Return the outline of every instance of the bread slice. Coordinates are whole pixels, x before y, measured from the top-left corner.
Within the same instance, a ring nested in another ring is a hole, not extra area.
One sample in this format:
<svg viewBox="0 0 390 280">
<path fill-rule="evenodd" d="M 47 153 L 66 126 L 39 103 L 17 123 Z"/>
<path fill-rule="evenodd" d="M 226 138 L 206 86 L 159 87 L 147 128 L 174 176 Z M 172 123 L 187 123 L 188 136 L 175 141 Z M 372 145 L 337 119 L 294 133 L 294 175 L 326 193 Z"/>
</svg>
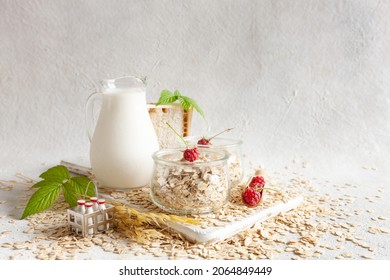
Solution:
<svg viewBox="0 0 390 280">
<path fill-rule="evenodd" d="M 157 135 L 160 146 L 161 149 L 172 148 L 178 147 L 180 144 L 180 140 L 174 132 L 167 126 L 167 122 L 180 134 L 184 137 L 190 135 L 191 126 L 193 109 L 192 107 L 186 112 L 180 104 L 159 105 L 151 104 L 147 104 L 148 111 Z"/>
</svg>

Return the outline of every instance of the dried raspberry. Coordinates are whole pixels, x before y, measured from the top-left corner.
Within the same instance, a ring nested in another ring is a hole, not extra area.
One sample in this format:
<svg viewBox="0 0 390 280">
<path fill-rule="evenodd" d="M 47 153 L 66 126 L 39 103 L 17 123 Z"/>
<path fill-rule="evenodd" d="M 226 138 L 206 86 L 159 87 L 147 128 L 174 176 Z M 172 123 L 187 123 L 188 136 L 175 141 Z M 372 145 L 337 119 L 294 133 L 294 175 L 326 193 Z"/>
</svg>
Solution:
<svg viewBox="0 0 390 280">
<path fill-rule="evenodd" d="M 199 152 L 197 148 L 195 147 L 191 149 L 186 149 L 184 152 L 183 157 L 184 159 L 190 162 L 194 162 L 199 156 Z"/>
<path fill-rule="evenodd" d="M 262 192 L 256 190 L 256 189 L 249 187 L 248 187 L 243 191 L 242 195 L 242 199 L 244 203 L 248 206 L 253 207 L 258 205 L 261 201 L 262 196 Z"/>
<path fill-rule="evenodd" d="M 256 176 L 254 177 L 253 177 L 249 185 L 252 188 L 263 188 L 265 184 L 265 181 L 263 177 L 261 176 Z"/>
<path fill-rule="evenodd" d="M 210 141 L 207 139 L 203 137 L 203 138 L 198 141 L 197 144 L 200 145 L 210 145 Z"/>
<path fill-rule="evenodd" d="M 203 145 L 206 146 L 211 145 L 211 140 L 216 137 L 223 133 L 224 133 L 233 129 L 234 128 L 230 128 L 228 129 L 227 129 L 209 138 L 202 137 L 202 138 L 198 140 L 197 144 L 199 145 Z"/>
</svg>

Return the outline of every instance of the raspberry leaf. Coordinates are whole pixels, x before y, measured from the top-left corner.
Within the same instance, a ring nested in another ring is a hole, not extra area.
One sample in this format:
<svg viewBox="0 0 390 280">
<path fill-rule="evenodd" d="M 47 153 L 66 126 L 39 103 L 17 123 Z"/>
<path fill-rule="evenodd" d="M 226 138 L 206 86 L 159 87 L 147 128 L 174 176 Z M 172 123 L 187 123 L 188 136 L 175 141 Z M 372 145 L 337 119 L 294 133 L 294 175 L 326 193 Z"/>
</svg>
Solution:
<svg viewBox="0 0 390 280">
<path fill-rule="evenodd" d="M 179 101 L 180 105 L 184 108 L 185 111 L 188 111 L 192 106 L 204 119 L 205 117 L 204 112 L 200 109 L 199 105 L 193 99 L 186 96 L 184 96 L 177 90 L 176 90 L 172 93 L 171 91 L 167 90 L 162 90 L 158 101 L 156 104 L 156 106 L 160 105 L 164 105 L 171 104 L 177 101 Z"/>
<path fill-rule="evenodd" d="M 83 197 L 86 196 L 91 197 L 95 196 L 95 186 L 93 182 L 88 178 L 84 176 L 77 176 L 79 177 L 74 177 L 68 182 L 74 185 L 76 195 Z"/>
<path fill-rule="evenodd" d="M 70 175 L 68 169 L 64 166 L 63 165 L 59 165 L 49 169 L 40 175 L 39 177 L 48 181 L 58 182 L 61 183 L 70 178 Z"/>
<path fill-rule="evenodd" d="M 191 98 L 184 96 L 180 96 L 179 99 L 180 104 L 181 104 L 185 111 L 188 111 L 192 106 L 204 119 L 204 113 L 200 108 L 196 102 Z"/>
<path fill-rule="evenodd" d="M 186 111 L 188 111 L 189 110 L 191 106 L 190 102 L 187 101 L 189 100 L 185 97 L 181 96 L 179 97 L 179 101 L 181 105 L 184 109 Z"/>
<path fill-rule="evenodd" d="M 173 103 L 177 100 L 179 95 L 175 94 L 179 91 L 175 91 L 175 93 L 172 93 L 171 91 L 167 90 L 163 90 L 160 95 L 160 97 L 157 103 L 156 102 L 156 106 L 161 105 L 165 105 Z"/>
<path fill-rule="evenodd" d="M 41 212 L 52 206 L 57 199 L 59 195 L 61 188 L 58 184 L 54 184 L 52 185 L 48 185 L 44 187 L 39 188 L 31 197 L 22 215 L 21 219 L 23 219 L 33 214 Z"/>
<path fill-rule="evenodd" d="M 69 171 L 65 166 L 59 165 L 49 169 L 40 175 L 43 180 L 33 185 L 32 187 L 37 189 L 28 202 L 26 207 L 22 215 L 21 220 L 33 214 L 41 212 L 52 206 L 58 198 L 61 190 L 67 203 L 72 207 L 76 205 L 78 197 L 82 195 L 94 196 L 95 192 L 95 187 L 92 181 L 88 178 L 84 176 L 76 177 L 71 178 Z"/>
<path fill-rule="evenodd" d="M 61 186 L 62 183 L 45 180 L 43 180 L 33 185 L 32 188 L 39 188 L 49 186 L 56 185 Z"/>
<path fill-rule="evenodd" d="M 70 206 L 71 207 L 73 207 L 77 205 L 77 198 L 76 194 L 75 187 L 74 185 L 70 183 L 70 179 L 69 181 L 65 183 L 61 186 L 62 188 L 62 192 L 64 196 L 65 200 Z"/>
</svg>

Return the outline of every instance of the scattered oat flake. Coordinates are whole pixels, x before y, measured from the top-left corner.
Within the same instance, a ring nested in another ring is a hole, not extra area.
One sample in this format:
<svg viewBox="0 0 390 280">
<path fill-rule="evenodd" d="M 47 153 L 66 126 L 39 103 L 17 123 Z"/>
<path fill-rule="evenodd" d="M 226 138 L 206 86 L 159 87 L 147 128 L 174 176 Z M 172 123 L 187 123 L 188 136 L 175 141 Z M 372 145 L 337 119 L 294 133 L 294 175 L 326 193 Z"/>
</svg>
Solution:
<svg viewBox="0 0 390 280">
<path fill-rule="evenodd" d="M 344 252 L 343 254 L 342 252 L 342 256 L 345 258 L 351 258 L 352 256 L 352 254 L 348 252 Z"/>
<path fill-rule="evenodd" d="M 369 255 L 362 255 L 361 257 L 365 259 L 373 259 L 373 257 Z"/>
<path fill-rule="evenodd" d="M 369 227 L 368 232 L 373 234 L 377 234 L 381 232 L 381 229 L 376 227 Z"/>
<path fill-rule="evenodd" d="M 184 258 L 195 259 L 268 259 L 273 258 L 280 254 L 294 254 L 292 259 L 321 258 L 325 250 L 343 250 L 343 246 L 321 244 L 322 236 L 328 232 L 334 233 L 331 237 L 333 241 L 339 240 L 344 245 L 347 239 L 350 245 L 361 247 L 370 251 L 375 249 L 371 245 L 358 240 L 363 238 L 355 235 L 355 228 L 363 225 L 346 221 L 351 214 L 361 215 L 364 210 L 351 210 L 351 213 L 345 212 L 345 207 L 354 202 L 355 197 L 345 195 L 344 190 L 352 185 L 334 185 L 341 193 L 329 193 L 319 196 L 316 192 L 316 187 L 322 187 L 325 183 L 317 181 L 317 186 L 296 172 L 296 177 L 287 182 L 271 177 L 268 185 L 277 191 L 269 192 L 261 207 L 266 208 L 282 201 L 287 201 L 305 191 L 304 197 L 305 201 L 297 208 L 291 211 L 255 224 L 252 228 L 221 241 L 211 244 L 192 244 L 179 235 L 151 225 L 141 226 L 135 226 L 138 236 L 128 235 L 128 231 L 119 230 L 84 238 L 71 234 L 66 226 L 66 205 L 60 203 L 48 211 L 31 216 L 28 221 L 30 225 L 23 231 L 39 235 L 30 242 L 1 243 L 2 247 L 21 250 L 30 250 L 37 259 L 86 259 L 90 257 L 88 253 L 93 246 L 99 246 L 105 251 L 120 255 L 125 254 L 132 254 L 139 257 L 152 255 L 166 259 L 180 259 Z M 253 213 L 257 210 L 244 206 L 241 199 L 241 188 L 231 189 L 231 198 L 229 202 L 222 210 L 217 213 L 202 215 L 205 222 L 202 227 L 215 226 L 227 226 L 232 220 L 237 220 Z M 148 188 L 133 189 L 128 193 L 108 191 L 112 197 L 125 200 L 132 204 L 137 205 L 153 213 L 159 213 L 164 212 L 151 203 Z M 372 227 L 368 229 L 376 233 L 390 233 L 390 229 L 384 228 Z M 335 258 L 344 259 L 353 258 L 352 253 L 344 252 Z M 333 186 L 328 180 L 325 186 Z M 195 215 L 190 217 L 197 219 L 201 216 Z M 135 238 L 140 238 L 141 243 L 137 243 Z M 369 259 L 369 254 L 360 256 Z"/>
</svg>

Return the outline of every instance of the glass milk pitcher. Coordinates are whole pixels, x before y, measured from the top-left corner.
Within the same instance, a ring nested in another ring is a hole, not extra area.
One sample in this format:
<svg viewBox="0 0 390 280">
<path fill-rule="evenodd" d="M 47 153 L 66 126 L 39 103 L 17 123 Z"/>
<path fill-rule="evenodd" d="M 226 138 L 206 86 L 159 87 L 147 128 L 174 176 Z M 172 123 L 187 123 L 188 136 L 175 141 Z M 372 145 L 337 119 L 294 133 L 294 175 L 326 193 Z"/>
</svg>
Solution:
<svg viewBox="0 0 390 280">
<path fill-rule="evenodd" d="M 126 76 L 102 81 L 102 92 L 93 94 L 88 98 L 86 108 L 88 133 L 91 142 L 90 149 L 90 161 L 92 170 L 101 187 L 120 189 L 127 189 L 141 187 L 149 183 L 153 170 L 154 163 L 151 154 L 159 149 L 157 137 L 146 106 L 145 85 L 143 81 L 134 77 Z M 99 100 L 103 100 L 96 126 L 94 130 L 94 103 Z"/>
</svg>

